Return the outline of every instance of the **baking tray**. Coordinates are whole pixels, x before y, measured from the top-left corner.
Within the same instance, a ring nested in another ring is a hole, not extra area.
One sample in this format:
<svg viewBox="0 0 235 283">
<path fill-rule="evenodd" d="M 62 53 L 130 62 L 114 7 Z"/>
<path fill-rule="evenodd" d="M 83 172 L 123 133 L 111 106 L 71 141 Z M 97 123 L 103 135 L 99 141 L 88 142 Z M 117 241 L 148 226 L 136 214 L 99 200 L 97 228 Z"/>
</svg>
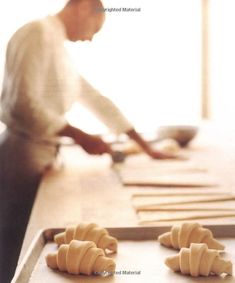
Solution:
<svg viewBox="0 0 235 283">
<path fill-rule="evenodd" d="M 170 226 L 165 227 L 135 227 L 113 228 L 107 228 L 110 234 L 119 240 L 118 253 L 109 255 L 115 259 L 116 263 L 116 272 L 114 276 L 106 277 L 99 276 L 71 275 L 48 268 L 45 261 L 45 256 L 50 252 L 54 251 L 57 247 L 52 241 L 54 235 L 65 230 L 63 229 L 47 229 L 39 233 L 35 238 L 27 252 L 11 283 L 92 283 L 118 283 L 122 282 L 129 283 L 149 282 L 150 283 L 155 282 L 166 283 L 172 282 L 176 283 L 193 282 L 218 282 L 235 283 L 235 277 L 231 276 L 214 276 L 193 278 L 189 276 L 185 276 L 179 273 L 175 273 L 168 268 L 164 263 L 164 259 L 169 256 L 178 252 L 162 246 L 157 241 L 158 235 L 170 230 Z M 229 258 L 235 266 L 235 225 L 207 225 L 203 226 L 211 229 L 215 237 L 221 239 L 219 240 L 226 245 L 226 252 L 221 255 L 225 258 Z"/>
</svg>

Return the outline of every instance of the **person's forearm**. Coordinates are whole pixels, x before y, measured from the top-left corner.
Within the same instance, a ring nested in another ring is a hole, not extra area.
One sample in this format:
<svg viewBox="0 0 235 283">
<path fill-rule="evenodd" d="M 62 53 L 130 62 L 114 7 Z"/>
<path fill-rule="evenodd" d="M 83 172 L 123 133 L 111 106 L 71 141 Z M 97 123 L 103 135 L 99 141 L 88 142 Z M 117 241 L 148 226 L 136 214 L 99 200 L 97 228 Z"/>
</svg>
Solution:
<svg viewBox="0 0 235 283">
<path fill-rule="evenodd" d="M 103 123 L 114 133 L 118 135 L 125 132 L 132 127 L 132 125 L 115 104 L 109 98 L 104 96 L 84 79 L 85 78 L 80 77 L 80 85 L 81 89 L 79 99 L 80 103 L 81 103 L 89 110 Z"/>
<path fill-rule="evenodd" d="M 78 143 L 82 143 L 82 140 L 83 142 L 85 136 L 87 136 L 87 134 L 81 130 L 72 126 L 68 124 L 62 129 L 62 130 L 58 132 L 59 137 L 60 136 L 64 136 L 72 138 Z"/>
<path fill-rule="evenodd" d="M 134 128 L 132 128 L 132 129 L 126 132 L 126 134 L 140 146 L 145 152 L 149 154 L 151 150 L 151 149 L 148 143 L 136 132 Z"/>
<path fill-rule="evenodd" d="M 176 156 L 163 153 L 152 148 L 150 144 L 145 141 L 135 130 L 133 127 L 132 129 L 126 132 L 127 135 L 137 143 L 138 143 L 145 152 L 152 158 L 156 159 L 160 159 L 175 158 Z"/>
<path fill-rule="evenodd" d="M 99 154 L 107 153 L 112 154 L 112 150 L 110 146 L 103 141 L 99 136 L 91 135 L 87 133 L 83 132 L 83 131 L 68 124 L 58 133 L 58 135 L 63 136 L 71 137 L 74 141 L 77 144 L 81 146 L 84 150 L 90 154 Z"/>
</svg>

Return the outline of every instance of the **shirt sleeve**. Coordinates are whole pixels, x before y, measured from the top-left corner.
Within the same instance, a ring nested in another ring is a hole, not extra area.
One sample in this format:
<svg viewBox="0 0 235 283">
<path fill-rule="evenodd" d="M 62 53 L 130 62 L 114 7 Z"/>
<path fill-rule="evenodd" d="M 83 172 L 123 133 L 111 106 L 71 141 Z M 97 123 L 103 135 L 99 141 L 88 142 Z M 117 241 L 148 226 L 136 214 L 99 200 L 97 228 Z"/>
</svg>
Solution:
<svg viewBox="0 0 235 283">
<path fill-rule="evenodd" d="M 98 91 L 81 76 L 79 79 L 79 85 L 80 89 L 79 96 L 79 101 L 91 111 L 95 114 L 97 118 L 103 122 L 110 130 L 117 134 L 124 133 L 133 128 L 133 126 L 115 105 L 111 100 L 104 96 Z"/>
<path fill-rule="evenodd" d="M 17 42 L 16 46 L 14 46 L 14 42 L 10 43 L 9 49 L 7 55 L 7 61 L 5 87 L 6 87 L 8 94 L 12 94 L 7 98 L 12 100 L 9 104 L 11 109 L 6 109 L 11 116 L 10 123 L 13 128 L 15 127 L 31 135 L 42 136 L 52 136 L 64 127 L 67 122 L 62 114 L 47 106 L 47 102 L 56 98 L 51 96 L 51 90 L 54 86 L 50 84 L 49 63 L 50 65 L 50 49 L 47 44 L 42 27 L 39 25 L 32 26 L 25 34 L 23 41 L 21 37 Z"/>
</svg>

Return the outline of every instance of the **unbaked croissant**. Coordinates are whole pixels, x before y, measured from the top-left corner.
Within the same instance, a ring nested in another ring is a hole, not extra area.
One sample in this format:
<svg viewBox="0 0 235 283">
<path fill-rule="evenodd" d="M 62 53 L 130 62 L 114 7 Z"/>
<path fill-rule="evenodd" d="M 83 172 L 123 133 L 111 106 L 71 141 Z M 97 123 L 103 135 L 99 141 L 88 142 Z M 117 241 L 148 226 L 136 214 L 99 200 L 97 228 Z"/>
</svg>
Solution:
<svg viewBox="0 0 235 283">
<path fill-rule="evenodd" d="M 115 252 L 117 251 L 117 247 L 118 243 L 117 239 L 109 235 L 108 231 L 104 228 L 100 227 L 96 224 L 92 223 L 81 223 L 75 227 L 70 227 L 65 230 L 65 232 L 60 233 L 54 236 L 54 241 L 59 245 L 63 244 L 67 244 L 69 243 L 74 239 L 84 241 L 82 240 L 92 241 L 96 244 L 98 248 L 102 248 L 104 250 L 108 249 L 109 250 Z"/>
<path fill-rule="evenodd" d="M 208 249 L 207 245 L 203 243 L 199 244 L 200 243 L 192 243 L 189 248 L 182 248 L 178 254 L 167 258 L 166 257 L 165 264 L 174 271 L 179 271 L 183 274 L 190 275 L 194 277 L 200 276 L 208 276 L 211 274 L 219 275 L 223 273 L 227 274 L 232 275 L 232 265 L 231 261 L 223 259 L 219 256 L 219 251 L 212 249 Z"/>
<path fill-rule="evenodd" d="M 224 245 L 219 242 L 215 239 L 214 240 L 212 232 L 209 229 L 203 228 L 200 224 L 196 223 L 189 223 L 185 222 L 180 226 L 174 226 L 172 227 L 170 232 L 167 232 L 159 236 L 158 239 L 161 244 L 168 247 L 172 247 L 175 249 L 179 249 L 183 247 L 189 247 L 191 243 L 206 243 L 209 248 L 213 249 L 222 250 L 225 248 Z"/>
<path fill-rule="evenodd" d="M 47 255 L 46 260 L 48 266 L 53 269 L 58 269 L 61 271 L 65 271 L 71 274 L 75 274 L 76 275 L 80 274 L 91 275 L 92 273 L 96 274 L 105 275 L 113 275 L 115 270 L 116 265 L 113 259 L 106 257 L 103 250 L 96 247 L 95 243 L 90 241 L 83 241 L 73 240 L 68 244 L 62 244 L 59 248 L 55 253 L 51 253 Z"/>
</svg>

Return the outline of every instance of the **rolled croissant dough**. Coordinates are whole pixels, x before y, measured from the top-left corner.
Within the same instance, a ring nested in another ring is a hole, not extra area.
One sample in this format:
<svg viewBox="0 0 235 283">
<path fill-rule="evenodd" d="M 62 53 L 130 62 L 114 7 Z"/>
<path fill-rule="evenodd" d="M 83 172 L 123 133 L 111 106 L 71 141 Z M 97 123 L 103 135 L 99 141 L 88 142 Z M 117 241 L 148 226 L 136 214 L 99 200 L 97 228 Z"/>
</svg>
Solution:
<svg viewBox="0 0 235 283">
<path fill-rule="evenodd" d="M 225 210 L 206 211 L 200 210 L 202 211 L 190 211 L 184 210 L 186 211 L 173 211 L 175 212 L 169 211 L 141 211 L 137 213 L 140 225 L 141 224 L 159 222 L 159 223 L 164 222 L 172 223 L 179 222 L 177 223 L 187 220 L 199 220 L 206 219 L 204 220 L 209 220 L 210 224 L 214 218 L 216 225 L 218 221 L 219 222 L 223 223 L 225 220 L 225 218 L 235 218 L 235 211 L 223 211 Z"/>
<path fill-rule="evenodd" d="M 134 206 L 136 210 L 153 210 L 155 207 L 156 211 L 159 208 L 168 206 L 169 209 L 172 205 L 182 205 L 183 209 L 185 204 L 186 205 L 197 203 L 198 208 L 200 208 L 199 205 L 203 204 L 205 209 L 207 204 L 211 205 L 212 202 L 215 206 L 218 200 L 220 203 L 224 200 L 224 209 L 226 206 L 226 201 L 232 201 L 232 204 L 235 203 L 235 194 L 216 194 L 216 192 L 213 196 L 212 194 L 206 195 L 184 195 L 152 196 L 134 196 L 132 199 L 133 206 Z M 231 205 L 230 208 L 234 208 Z M 235 211 L 235 206 L 234 209 Z"/>
</svg>

